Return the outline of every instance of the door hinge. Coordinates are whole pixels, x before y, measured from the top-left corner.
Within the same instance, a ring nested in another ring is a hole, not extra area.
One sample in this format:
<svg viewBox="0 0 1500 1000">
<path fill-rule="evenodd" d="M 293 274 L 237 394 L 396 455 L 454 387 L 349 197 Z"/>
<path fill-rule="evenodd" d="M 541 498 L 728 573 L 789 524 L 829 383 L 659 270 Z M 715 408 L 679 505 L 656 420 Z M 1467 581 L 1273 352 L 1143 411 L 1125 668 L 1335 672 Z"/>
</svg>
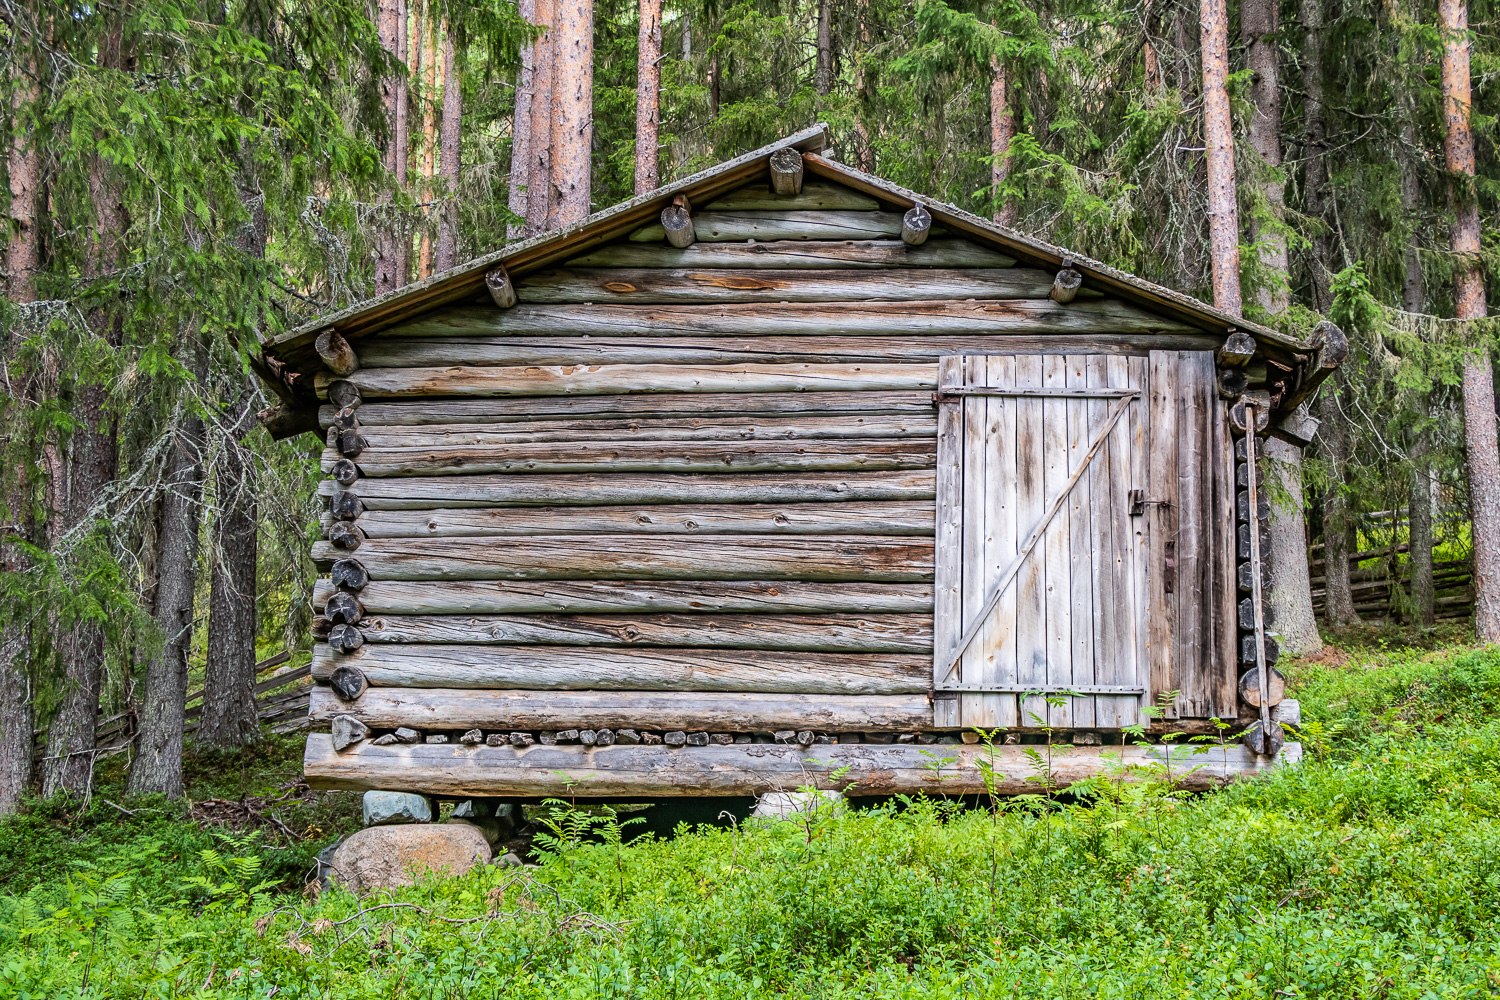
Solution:
<svg viewBox="0 0 1500 1000">
<path fill-rule="evenodd" d="M 1131 516 L 1140 516 L 1144 514 L 1146 506 L 1155 505 L 1170 508 L 1176 505 L 1170 500 L 1147 500 L 1143 489 L 1132 489 L 1128 493 L 1131 505 L 1130 512 Z"/>
</svg>

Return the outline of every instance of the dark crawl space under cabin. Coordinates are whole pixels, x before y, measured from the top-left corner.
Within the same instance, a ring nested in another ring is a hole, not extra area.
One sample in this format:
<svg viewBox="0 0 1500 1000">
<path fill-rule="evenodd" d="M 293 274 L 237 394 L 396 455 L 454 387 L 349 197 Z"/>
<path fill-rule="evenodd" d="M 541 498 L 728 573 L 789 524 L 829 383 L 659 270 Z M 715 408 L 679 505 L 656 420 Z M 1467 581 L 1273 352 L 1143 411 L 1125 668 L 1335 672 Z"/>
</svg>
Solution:
<svg viewBox="0 0 1500 1000">
<path fill-rule="evenodd" d="M 315 649 L 305 776 L 316 787 L 401 790 L 440 796 L 666 796 L 749 794 L 815 784 L 860 794 L 981 792 L 990 760 L 999 792 L 1037 790 L 1030 744 L 1070 744 L 1052 763 L 1058 785 L 1100 772 L 1111 752 L 1137 764 L 1165 758 L 1192 787 L 1298 758 L 1278 722 L 1292 718 L 1260 599 L 1267 493 L 1255 459 L 1268 434 L 1305 445 L 1317 427 L 1302 405 L 1348 351 L 1342 333 L 1326 323 L 1304 343 L 819 156 L 828 139 L 820 125 L 654 192 L 265 342 L 257 367 L 282 402 L 262 416 L 274 433 L 326 432 L 323 540 L 316 542 Z M 1205 754 L 1124 734 L 1220 734 L 1215 718 L 1234 724 Z"/>
</svg>

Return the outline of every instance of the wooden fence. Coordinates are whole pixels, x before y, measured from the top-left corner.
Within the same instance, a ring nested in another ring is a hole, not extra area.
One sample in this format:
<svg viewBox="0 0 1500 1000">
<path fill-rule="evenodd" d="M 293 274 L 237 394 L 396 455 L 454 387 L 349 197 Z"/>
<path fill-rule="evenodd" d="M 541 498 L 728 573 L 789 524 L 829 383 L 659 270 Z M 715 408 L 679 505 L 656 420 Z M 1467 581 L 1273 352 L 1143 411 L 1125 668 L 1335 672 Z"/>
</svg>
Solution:
<svg viewBox="0 0 1500 1000">
<path fill-rule="evenodd" d="M 1392 617 L 1392 583 L 1404 594 L 1410 594 L 1409 562 L 1404 561 L 1392 566 L 1393 554 L 1391 545 L 1351 553 L 1350 579 L 1356 613 L 1368 618 Z M 1470 559 L 1436 561 L 1434 565 L 1435 615 L 1438 620 L 1467 618 L 1472 614 L 1473 598 Z M 1314 609 L 1321 619 L 1326 591 L 1325 560 L 1315 557 L 1311 564 L 1311 584 Z M 1408 543 L 1395 545 L 1395 555 L 1408 553 Z M 1313 546 L 1311 554 L 1315 556 L 1324 548 L 1321 544 Z"/>
</svg>

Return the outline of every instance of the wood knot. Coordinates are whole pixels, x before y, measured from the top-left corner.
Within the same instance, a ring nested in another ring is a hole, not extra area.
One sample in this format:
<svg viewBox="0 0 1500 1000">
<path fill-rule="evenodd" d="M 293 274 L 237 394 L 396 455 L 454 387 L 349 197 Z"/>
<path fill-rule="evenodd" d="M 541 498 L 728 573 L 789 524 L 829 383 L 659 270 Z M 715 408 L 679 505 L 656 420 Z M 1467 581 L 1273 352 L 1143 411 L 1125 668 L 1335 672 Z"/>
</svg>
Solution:
<svg viewBox="0 0 1500 1000">
<path fill-rule="evenodd" d="M 627 282 L 621 281 L 610 281 L 604 283 L 603 288 L 608 291 L 618 293 L 625 293 L 634 292 L 638 290 L 636 286 Z"/>
</svg>

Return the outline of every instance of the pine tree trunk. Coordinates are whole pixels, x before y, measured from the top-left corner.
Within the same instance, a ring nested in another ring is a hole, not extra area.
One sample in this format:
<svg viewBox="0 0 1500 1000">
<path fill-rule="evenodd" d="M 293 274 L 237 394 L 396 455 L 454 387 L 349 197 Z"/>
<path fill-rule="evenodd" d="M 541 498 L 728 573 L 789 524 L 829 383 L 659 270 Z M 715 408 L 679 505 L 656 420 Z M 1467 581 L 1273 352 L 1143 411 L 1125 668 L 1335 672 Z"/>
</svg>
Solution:
<svg viewBox="0 0 1500 1000">
<path fill-rule="evenodd" d="M 398 187 L 405 191 L 408 181 L 410 136 L 409 119 L 409 86 L 405 78 L 397 80 L 396 92 L 395 168 Z M 396 224 L 393 257 L 395 287 L 399 288 L 408 283 L 410 274 L 411 240 L 406 224 L 404 219 Z M 409 13 L 406 0 L 397 0 L 397 43 L 396 56 L 403 63 L 410 62 L 409 27 Z"/>
<path fill-rule="evenodd" d="M 533 109 L 535 97 L 535 69 L 539 44 L 538 40 L 523 47 L 519 56 L 512 121 L 512 139 L 508 204 L 509 212 L 519 220 L 507 226 L 507 240 L 517 240 L 527 236 L 528 203 L 533 147 Z M 518 0 L 519 15 L 530 24 L 537 25 L 535 0 Z"/>
<path fill-rule="evenodd" d="M 462 142 L 462 78 L 455 57 L 454 28 L 446 21 L 443 26 L 442 61 L 443 90 L 440 138 L 440 173 L 445 191 L 438 238 L 434 253 L 434 267 L 439 273 L 457 266 L 457 200 L 461 174 Z"/>
<path fill-rule="evenodd" d="M 639 15 L 635 167 L 635 194 L 644 194 L 660 186 L 659 160 L 660 82 L 660 63 L 662 52 L 661 0 L 639 0 Z"/>
<path fill-rule="evenodd" d="M 1433 533 L 1432 472 L 1429 459 L 1430 431 L 1425 428 L 1412 436 L 1408 456 L 1411 466 L 1411 481 L 1408 512 L 1409 540 L 1409 594 L 1416 620 L 1424 626 L 1435 622 L 1435 593 L 1432 545 Z"/>
<path fill-rule="evenodd" d="M 826 96 L 831 92 L 832 75 L 831 14 L 829 0 L 818 0 L 816 35 L 816 51 L 815 88 L 818 95 Z"/>
<path fill-rule="evenodd" d="M 1318 415 L 1322 422 L 1319 433 L 1323 456 L 1331 471 L 1330 491 L 1325 502 L 1323 523 L 1324 549 L 1324 580 L 1325 586 L 1324 615 L 1326 624 L 1335 627 L 1357 623 L 1360 619 L 1354 607 L 1350 577 L 1349 541 L 1354 527 L 1347 496 L 1343 489 L 1343 471 L 1349 458 L 1350 446 L 1348 422 L 1342 408 L 1344 389 L 1342 374 L 1337 373 L 1326 381 L 1319 397 Z"/>
<path fill-rule="evenodd" d="M 553 151 L 552 178 L 557 200 L 549 212 L 548 227 L 554 229 L 572 225 L 586 218 L 590 212 L 592 135 L 593 6 L 590 0 L 559 0 L 556 36 L 556 71 L 553 84 Z"/>
<path fill-rule="evenodd" d="M 709 92 L 709 119 L 718 119 L 720 104 L 720 89 L 721 85 L 719 59 L 717 54 L 710 54 L 707 79 Z"/>
<path fill-rule="evenodd" d="M 1310 251 L 1308 259 L 1312 306 L 1315 311 L 1326 316 L 1332 308 L 1331 281 L 1332 246 L 1328 228 L 1324 223 L 1327 210 L 1328 178 L 1324 160 L 1326 136 L 1323 77 L 1323 0 L 1300 0 L 1300 18 L 1306 31 L 1303 65 L 1303 87 L 1305 95 L 1305 117 L 1303 133 L 1304 187 L 1304 214 L 1314 220 L 1315 225 L 1309 237 Z"/>
<path fill-rule="evenodd" d="M 865 62 L 869 58 L 870 37 L 870 0 L 859 0 L 858 9 L 860 50 L 858 54 L 855 72 L 855 166 L 863 172 L 874 172 L 874 152 L 866 119 L 866 107 L 870 93 L 869 73 Z"/>
<path fill-rule="evenodd" d="M 438 27 L 437 5 L 434 0 L 423 14 L 419 5 L 418 26 L 418 48 L 422 62 L 421 83 L 422 133 L 420 174 L 423 179 L 420 190 L 421 200 L 428 203 L 433 202 L 435 188 L 431 180 L 436 176 L 437 152 L 438 109 L 436 104 L 438 51 Z M 419 240 L 417 276 L 423 280 L 433 274 L 433 242 L 430 227 L 425 225 Z"/>
<path fill-rule="evenodd" d="M 1470 116 L 1471 93 L 1467 3 L 1463 0 L 1439 0 L 1439 16 L 1443 33 L 1441 69 L 1445 125 L 1444 152 L 1449 178 L 1448 199 L 1451 212 L 1450 245 L 1455 258 L 1454 291 L 1456 319 L 1482 319 L 1486 312 L 1485 291 L 1480 267 L 1481 229 L 1478 203 L 1473 191 L 1476 163 Z M 1464 360 L 1462 382 L 1473 545 L 1476 638 L 1483 643 L 1500 642 L 1500 444 L 1497 433 L 1493 370 L 1487 350 L 1475 350 Z"/>
<path fill-rule="evenodd" d="M 1303 457 L 1301 448 L 1271 437 L 1263 447 L 1287 501 L 1273 504 L 1269 526 L 1270 546 L 1268 554 L 1270 586 L 1266 597 L 1274 615 L 1282 649 L 1295 656 L 1319 652 L 1323 645 L 1313 610 L 1302 481 Z"/>
<path fill-rule="evenodd" d="M 1015 134 L 1015 119 L 1009 91 L 1009 77 L 1007 69 L 996 56 L 991 56 L 990 114 L 991 134 L 991 158 L 993 217 L 998 224 L 1009 227 L 1014 225 L 1018 212 L 1015 204 L 1003 196 L 1003 188 L 1007 181 L 1012 165 L 1010 146 Z"/>
<path fill-rule="evenodd" d="M 528 238 L 548 231 L 551 208 L 556 196 L 553 187 L 553 97 L 557 58 L 557 33 L 556 6 L 568 0 L 534 0 L 534 23 L 548 29 L 534 42 L 530 138 L 530 162 L 525 233 Z"/>
<path fill-rule="evenodd" d="M 376 253 L 374 280 L 374 291 L 377 296 L 388 293 L 398 287 L 397 279 L 398 263 L 397 259 L 398 243 L 393 220 L 383 219 L 377 223 L 379 228 L 373 239 Z M 382 164 L 394 179 L 398 177 L 398 103 L 400 91 L 395 76 L 381 79 L 380 88 L 388 135 Z M 398 52 L 400 33 L 398 21 L 400 0 L 379 0 L 377 19 L 378 34 L 383 47 L 394 55 Z M 390 196 L 385 194 L 380 201 L 388 207 L 391 202 Z"/>
<path fill-rule="evenodd" d="M 1280 224 L 1284 217 L 1284 197 L 1280 169 L 1283 160 L 1281 138 L 1282 118 L 1279 85 L 1278 0 L 1245 0 L 1241 8 L 1241 31 L 1247 54 L 1247 66 L 1253 73 L 1250 95 L 1254 110 L 1249 125 L 1248 136 L 1251 147 L 1273 174 L 1261 181 L 1261 194 L 1274 223 Z M 1281 232 L 1265 226 L 1252 214 L 1249 220 L 1249 235 L 1252 243 L 1258 244 L 1261 264 L 1270 276 L 1271 286 L 1257 290 L 1258 303 L 1271 315 L 1284 312 L 1289 304 L 1288 256 L 1286 238 Z"/>
<path fill-rule="evenodd" d="M 157 576 L 153 615 L 162 636 L 162 647 L 147 663 L 139 713 L 140 728 L 127 782 L 130 793 L 159 793 L 175 799 L 183 792 L 182 748 L 188 665 L 191 642 L 201 509 L 203 424 L 186 406 L 180 406 L 173 420 L 173 433 L 162 490 L 156 566 Z M 188 345 L 190 370 L 201 379 L 206 365 L 206 348 L 194 333 L 195 343 Z"/>
<path fill-rule="evenodd" d="M 1203 83 L 1203 112 L 1206 153 L 1208 214 L 1214 305 L 1235 317 L 1242 314 L 1239 268 L 1239 239 L 1232 123 L 1227 89 L 1228 65 L 1227 39 L 1228 33 L 1227 0 L 1200 0 L 1200 25 Z"/>
<path fill-rule="evenodd" d="M 257 519 L 258 507 L 246 460 L 248 456 L 239 439 L 254 426 L 254 398 L 247 390 L 225 427 L 226 444 L 215 471 L 219 509 L 214 525 L 204 705 L 198 739 L 211 746 L 230 747 L 253 742 L 259 733 L 254 687 L 256 675 Z"/>
</svg>

